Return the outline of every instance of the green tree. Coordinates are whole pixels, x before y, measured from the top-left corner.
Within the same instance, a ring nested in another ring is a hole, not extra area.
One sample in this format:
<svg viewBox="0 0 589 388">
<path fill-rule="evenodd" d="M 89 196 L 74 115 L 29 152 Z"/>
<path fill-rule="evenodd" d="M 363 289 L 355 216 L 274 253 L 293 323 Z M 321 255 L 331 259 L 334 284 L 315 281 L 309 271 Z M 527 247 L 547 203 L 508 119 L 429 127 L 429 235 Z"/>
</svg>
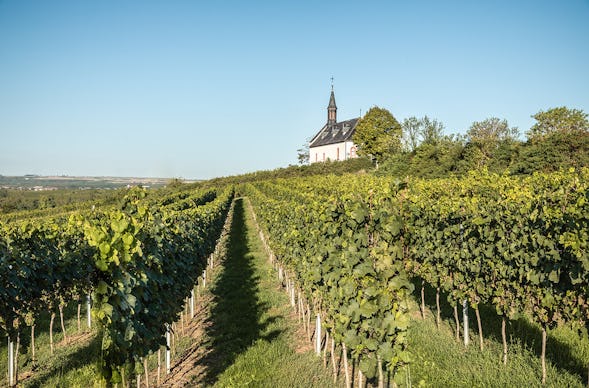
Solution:
<svg viewBox="0 0 589 388">
<path fill-rule="evenodd" d="M 386 156 L 401 150 L 401 143 L 402 129 L 400 124 L 388 110 L 375 106 L 368 111 L 365 116 L 360 119 L 356 127 L 353 137 L 353 142 L 358 146 L 358 156 L 369 156 L 376 160 L 377 165 Z"/>
<path fill-rule="evenodd" d="M 409 174 L 415 176 L 427 178 L 436 178 L 445 177 L 453 173 L 457 173 L 459 163 L 464 147 L 464 140 L 459 136 L 441 136 L 435 143 L 429 142 L 423 142 L 416 150 L 409 169 Z"/>
<path fill-rule="evenodd" d="M 435 119 L 430 119 L 427 115 L 419 119 L 414 116 L 404 119 L 402 124 L 403 142 L 403 149 L 409 152 L 414 152 L 420 144 L 427 144 L 434 145 L 442 139 L 444 126 L 442 123 Z"/>
<path fill-rule="evenodd" d="M 402 129 L 403 144 L 403 148 L 405 151 L 412 152 L 417 148 L 420 142 L 420 120 L 413 116 L 411 117 L 404 119 L 401 125 Z"/>
<path fill-rule="evenodd" d="M 500 148 L 501 143 L 510 143 L 517 142 L 517 138 L 519 134 L 517 127 L 510 127 L 505 119 L 502 120 L 495 117 L 491 117 L 479 122 L 473 122 L 467 133 L 467 137 L 468 141 L 473 148 L 470 154 L 473 159 L 474 164 L 477 168 L 487 165 L 497 149 Z"/>
<path fill-rule="evenodd" d="M 556 132 L 564 134 L 577 134 L 589 132 L 589 122 L 587 113 L 577 109 L 571 109 L 564 107 L 552 108 L 546 111 L 541 111 L 532 116 L 537 121 L 530 129 L 527 134 L 529 140 L 534 141 L 539 141 Z"/>
<path fill-rule="evenodd" d="M 557 131 L 537 141 L 529 141 L 522 147 L 521 154 L 517 162 L 513 165 L 512 172 L 520 174 L 530 174 L 536 171 L 550 172 L 565 168 L 589 166 L 589 132 L 585 132 L 574 134 Z"/>
<path fill-rule="evenodd" d="M 562 168 L 589 166 L 589 124 L 588 115 L 581 110 L 559 107 L 539 112 L 532 116 L 537 121 L 527 133 L 528 141 L 522 148 L 517 163 L 512 167 L 512 171 L 516 173 L 530 174 L 536 171 L 555 171 Z"/>
<path fill-rule="evenodd" d="M 443 136 L 444 125 L 436 119 L 430 119 L 426 114 L 420 121 L 420 132 L 423 144 L 435 145 L 442 140 Z"/>
</svg>

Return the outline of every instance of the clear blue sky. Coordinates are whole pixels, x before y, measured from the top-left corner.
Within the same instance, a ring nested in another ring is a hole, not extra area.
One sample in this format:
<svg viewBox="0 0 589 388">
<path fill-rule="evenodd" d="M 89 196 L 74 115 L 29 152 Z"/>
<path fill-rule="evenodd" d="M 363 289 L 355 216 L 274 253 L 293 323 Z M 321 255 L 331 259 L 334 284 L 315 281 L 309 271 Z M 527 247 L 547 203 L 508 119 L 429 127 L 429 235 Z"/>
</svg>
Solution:
<svg viewBox="0 0 589 388">
<path fill-rule="evenodd" d="M 524 132 L 533 124 L 532 113 L 563 105 L 589 112 L 589 0 L 538 1 L 289 1 L 57 1 L 0 0 L 0 175 L 41 174 L 141 176 L 208 178 L 296 164 L 297 149 L 325 123 L 332 75 L 334 79 L 339 120 L 356 117 L 374 105 L 389 109 L 399 121 L 407 117 L 428 115 L 445 123 L 447 133 L 464 133 L 472 123 L 495 115 Z"/>
</svg>

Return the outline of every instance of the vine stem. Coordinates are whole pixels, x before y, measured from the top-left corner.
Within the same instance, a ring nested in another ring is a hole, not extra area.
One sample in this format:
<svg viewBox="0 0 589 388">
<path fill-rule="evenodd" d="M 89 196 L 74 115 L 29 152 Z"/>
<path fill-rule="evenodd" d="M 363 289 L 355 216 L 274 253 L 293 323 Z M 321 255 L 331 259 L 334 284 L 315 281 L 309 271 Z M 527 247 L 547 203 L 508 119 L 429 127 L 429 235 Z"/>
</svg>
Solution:
<svg viewBox="0 0 589 388">
<path fill-rule="evenodd" d="M 323 365 L 325 369 L 327 366 L 327 349 L 329 341 L 329 333 L 326 329 L 325 332 L 325 344 L 323 348 Z"/>
<path fill-rule="evenodd" d="M 332 334 L 331 343 L 331 357 L 333 372 L 334 383 L 336 383 L 337 379 L 337 366 L 335 356 L 335 341 L 333 336 Z"/>
<path fill-rule="evenodd" d="M 301 294 L 299 290 L 298 292 L 297 307 L 297 312 L 298 322 L 300 325 L 301 321 L 302 307 Z"/>
<path fill-rule="evenodd" d="M 542 325 L 542 349 L 541 356 L 542 376 L 542 385 L 546 384 L 546 346 L 547 338 L 546 327 Z"/>
<path fill-rule="evenodd" d="M 58 307 L 59 312 L 60 316 L 60 321 L 63 334 L 63 341 L 61 342 L 67 342 L 67 338 L 66 331 L 64 323 L 63 309 L 63 305 L 60 303 Z"/>
<path fill-rule="evenodd" d="M 161 381 L 161 348 L 162 347 L 158 348 L 157 357 L 157 386 L 159 386 Z"/>
<path fill-rule="evenodd" d="M 52 311 L 51 313 L 50 324 L 50 347 L 51 354 L 52 356 L 54 352 L 53 335 L 53 327 L 55 316 L 55 312 Z"/>
<path fill-rule="evenodd" d="M 441 288 L 437 287 L 436 292 L 436 325 L 439 330 L 441 318 L 440 313 L 440 289 Z"/>
<path fill-rule="evenodd" d="M 425 305 L 424 288 L 424 283 L 422 280 L 421 295 L 421 311 L 422 319 L 425 319 Z"/>
<path fill-rule="evenodd" d="M 502 318 L 502 332 L 503 352 L 503 364 L 506 365 L 507 363 L 507 350 L 506 329 L 506 320 L 504 315 Z"/>
<path fill-rule="evenodd" d="M 477 320 L 478 327 L 479 333 L 479 341 L 480 349 L 482 352 L 484 344 L 483 343 L 483 335 L 482 324 L 478 307 L 478 304 L 477 307 L 475 309 L 475 313 Z"/>
<path fill-rule="evenodd" d="M 308 341 L 311 341 L 312 337 L 311 326 L 311 313 L 309 304 L 307 304 L 307 331 Z"/>
<path fill-rule="evenodd" d="M 458 315 L 458 308 L 456 304 L 454 306 L 454 316 L 456 327 L 456 340 L 459 341 L 460 339 L 460 325 Z"/>
</svg>

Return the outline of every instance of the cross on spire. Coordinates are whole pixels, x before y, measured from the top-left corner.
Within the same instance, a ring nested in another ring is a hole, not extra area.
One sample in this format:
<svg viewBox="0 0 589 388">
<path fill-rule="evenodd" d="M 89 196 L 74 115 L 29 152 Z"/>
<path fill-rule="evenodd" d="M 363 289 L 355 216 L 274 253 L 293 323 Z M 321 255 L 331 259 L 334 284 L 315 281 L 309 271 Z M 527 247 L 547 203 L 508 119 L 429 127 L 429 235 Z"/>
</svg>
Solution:
<svg viewBox="0 0 589 388">
<path fill-rule="evenodd" d="M 334 83 L 333 85 L 334 78 L 332 75 L 331 80 L 331 89 L 333 92 Z"/>
</svg>

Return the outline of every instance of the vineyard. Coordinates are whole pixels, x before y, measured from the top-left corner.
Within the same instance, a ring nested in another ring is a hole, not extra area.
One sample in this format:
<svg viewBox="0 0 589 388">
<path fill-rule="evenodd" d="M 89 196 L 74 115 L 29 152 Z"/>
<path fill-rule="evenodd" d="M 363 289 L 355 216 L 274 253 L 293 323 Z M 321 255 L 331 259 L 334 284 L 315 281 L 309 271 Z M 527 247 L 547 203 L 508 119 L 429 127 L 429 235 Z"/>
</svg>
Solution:
<svg viewBox="0 0 589 388">
<path fill-rule="evenodd" d="M 100 371 L 106 382 L 121 383 L 126 370 L 142 373 L 145 357 L 169 341 L 170 327 L 177 319 L 188 298 L 194 298 L 193 288 L 205 268 L 219 238 L 233 197 L 232 189 L 198 192 L 159 198 L 155 201 L 145 200 L 145 192 L 139 189 L 128 192 L 118 209 L 57 215 L 45 218 L 34 218 L 2 225 L 2 293 L 0 309 L 2 327 L 8 336 L 9 368 L 9 384 L 15 384 L 18 375 L 12 359 L 18 352 L 22 326 L 31 326 L 31 343 L 34 344 L 35 321 L 43 308 L 51 311 L 51 327 L 58 306 L 63 329 L 63 308 L 69 300 L 87 295 L 92 304 L 92 316 L 101 329 L 101 350 Z"/>
<path fill-rule="evenodd" d="M 408 179 L 404 181 L 368 175 L 358 175 L 276 178 L 229 185 L 217 180 L 214 187 L 155 193 L 131 188 L 117 205 L 92 206 L 84 210 L 70 207 L 43 212 L 18 213 L 0 218 L 0 322 L 8 340 L 8 385 L 18 384 L 18 356 L 25 351 L 35 353 L 35 327 L 42 313 L 50 317 L 50 335 L 57 315 L 64 334 L 64 309 L 73 303 L 86 308 L 88 322 L 99 327 L 100 357 L 96 364 L 105 385 L 117 385 L 149 375 L 148 359 L 169 347 L 174 325 L 195 307 L 195 290 L 207 280 L 206 271 L 216 253 L 236 193 L 242 197 L 255 222 L 256 233 L 307 339 L 334 378 L 335 385 L 358 386 L 412 385 L 411 365 L 420 362 L 411 339 L 415 320 L 425 320 L 430 305 L 436 327 L 451 324 L 457 350 L 469 346 L 473 331 L 479 335 L 475 345 L 481 353 L 490 342 L 485 333 L 494 330 L 495 319 L 485 322 L 491 309 L 500 323 L 501 354 L 497 364 L 506 368 L 511 361 L 509 328 L 523 318 L 540 331 L 538 374 L 541 384 L 551 384 L 546 353 L 549 331 L 562 327 L 579 332 L 579 343 L 586 343 L 589 318 L 589 258 L 586 251 L 589 238 L 589 169 L 519 177 L 497 175 L 481 171 L 464 177 L 433 180 Z"/>
<path fill-rule="evenodd" d="M 525 313 L 541 328 L 542 338 L 541 360 L 542 383 L 546 382 L 546 353 L 547 330 L 560 324 L 575 324 L 584 329 L 589 318 L 587 301 L 589 260 L 587 252 L 589 206 L 587 200 L 588 171 L 574 172 L 518 178 L 479 173 L 460 179 L 399 182 L 371 177 L 327 178 L 265 182 L 250 185 L 245 189 L 253 202 L 271 251 L 288 278 L 294 280 L 293 292 L 302 293 L 308 309 L 322 319 L 333 340 L 356 360 L 361 374 L 384 383 L 383 370 L 392 375 L 410 361 L 406 334 L 409 321 L 407 299 L 414 286 L 408 279 L 414 279 L 421 290 L 421 315 L 425 314 L 424 292 L 425 284 L 436 290 L 436 323 L 440 324 L 440 293 L 444 294 L 453 307 L 457 339 L 460 333 L 458 307 L 464 312 L 464 333 L 468 333 L 468 307 L 472 308 L 476 314 L 480 349 L 484 348 L 483 329 L 479 311 L 479 305 L 491 305 L 502 318 L 503 364 L 508 362 L 506 321 Z M 468 346 L 469 336 L 464 335 L 464 343 Z"/>
</svg>

